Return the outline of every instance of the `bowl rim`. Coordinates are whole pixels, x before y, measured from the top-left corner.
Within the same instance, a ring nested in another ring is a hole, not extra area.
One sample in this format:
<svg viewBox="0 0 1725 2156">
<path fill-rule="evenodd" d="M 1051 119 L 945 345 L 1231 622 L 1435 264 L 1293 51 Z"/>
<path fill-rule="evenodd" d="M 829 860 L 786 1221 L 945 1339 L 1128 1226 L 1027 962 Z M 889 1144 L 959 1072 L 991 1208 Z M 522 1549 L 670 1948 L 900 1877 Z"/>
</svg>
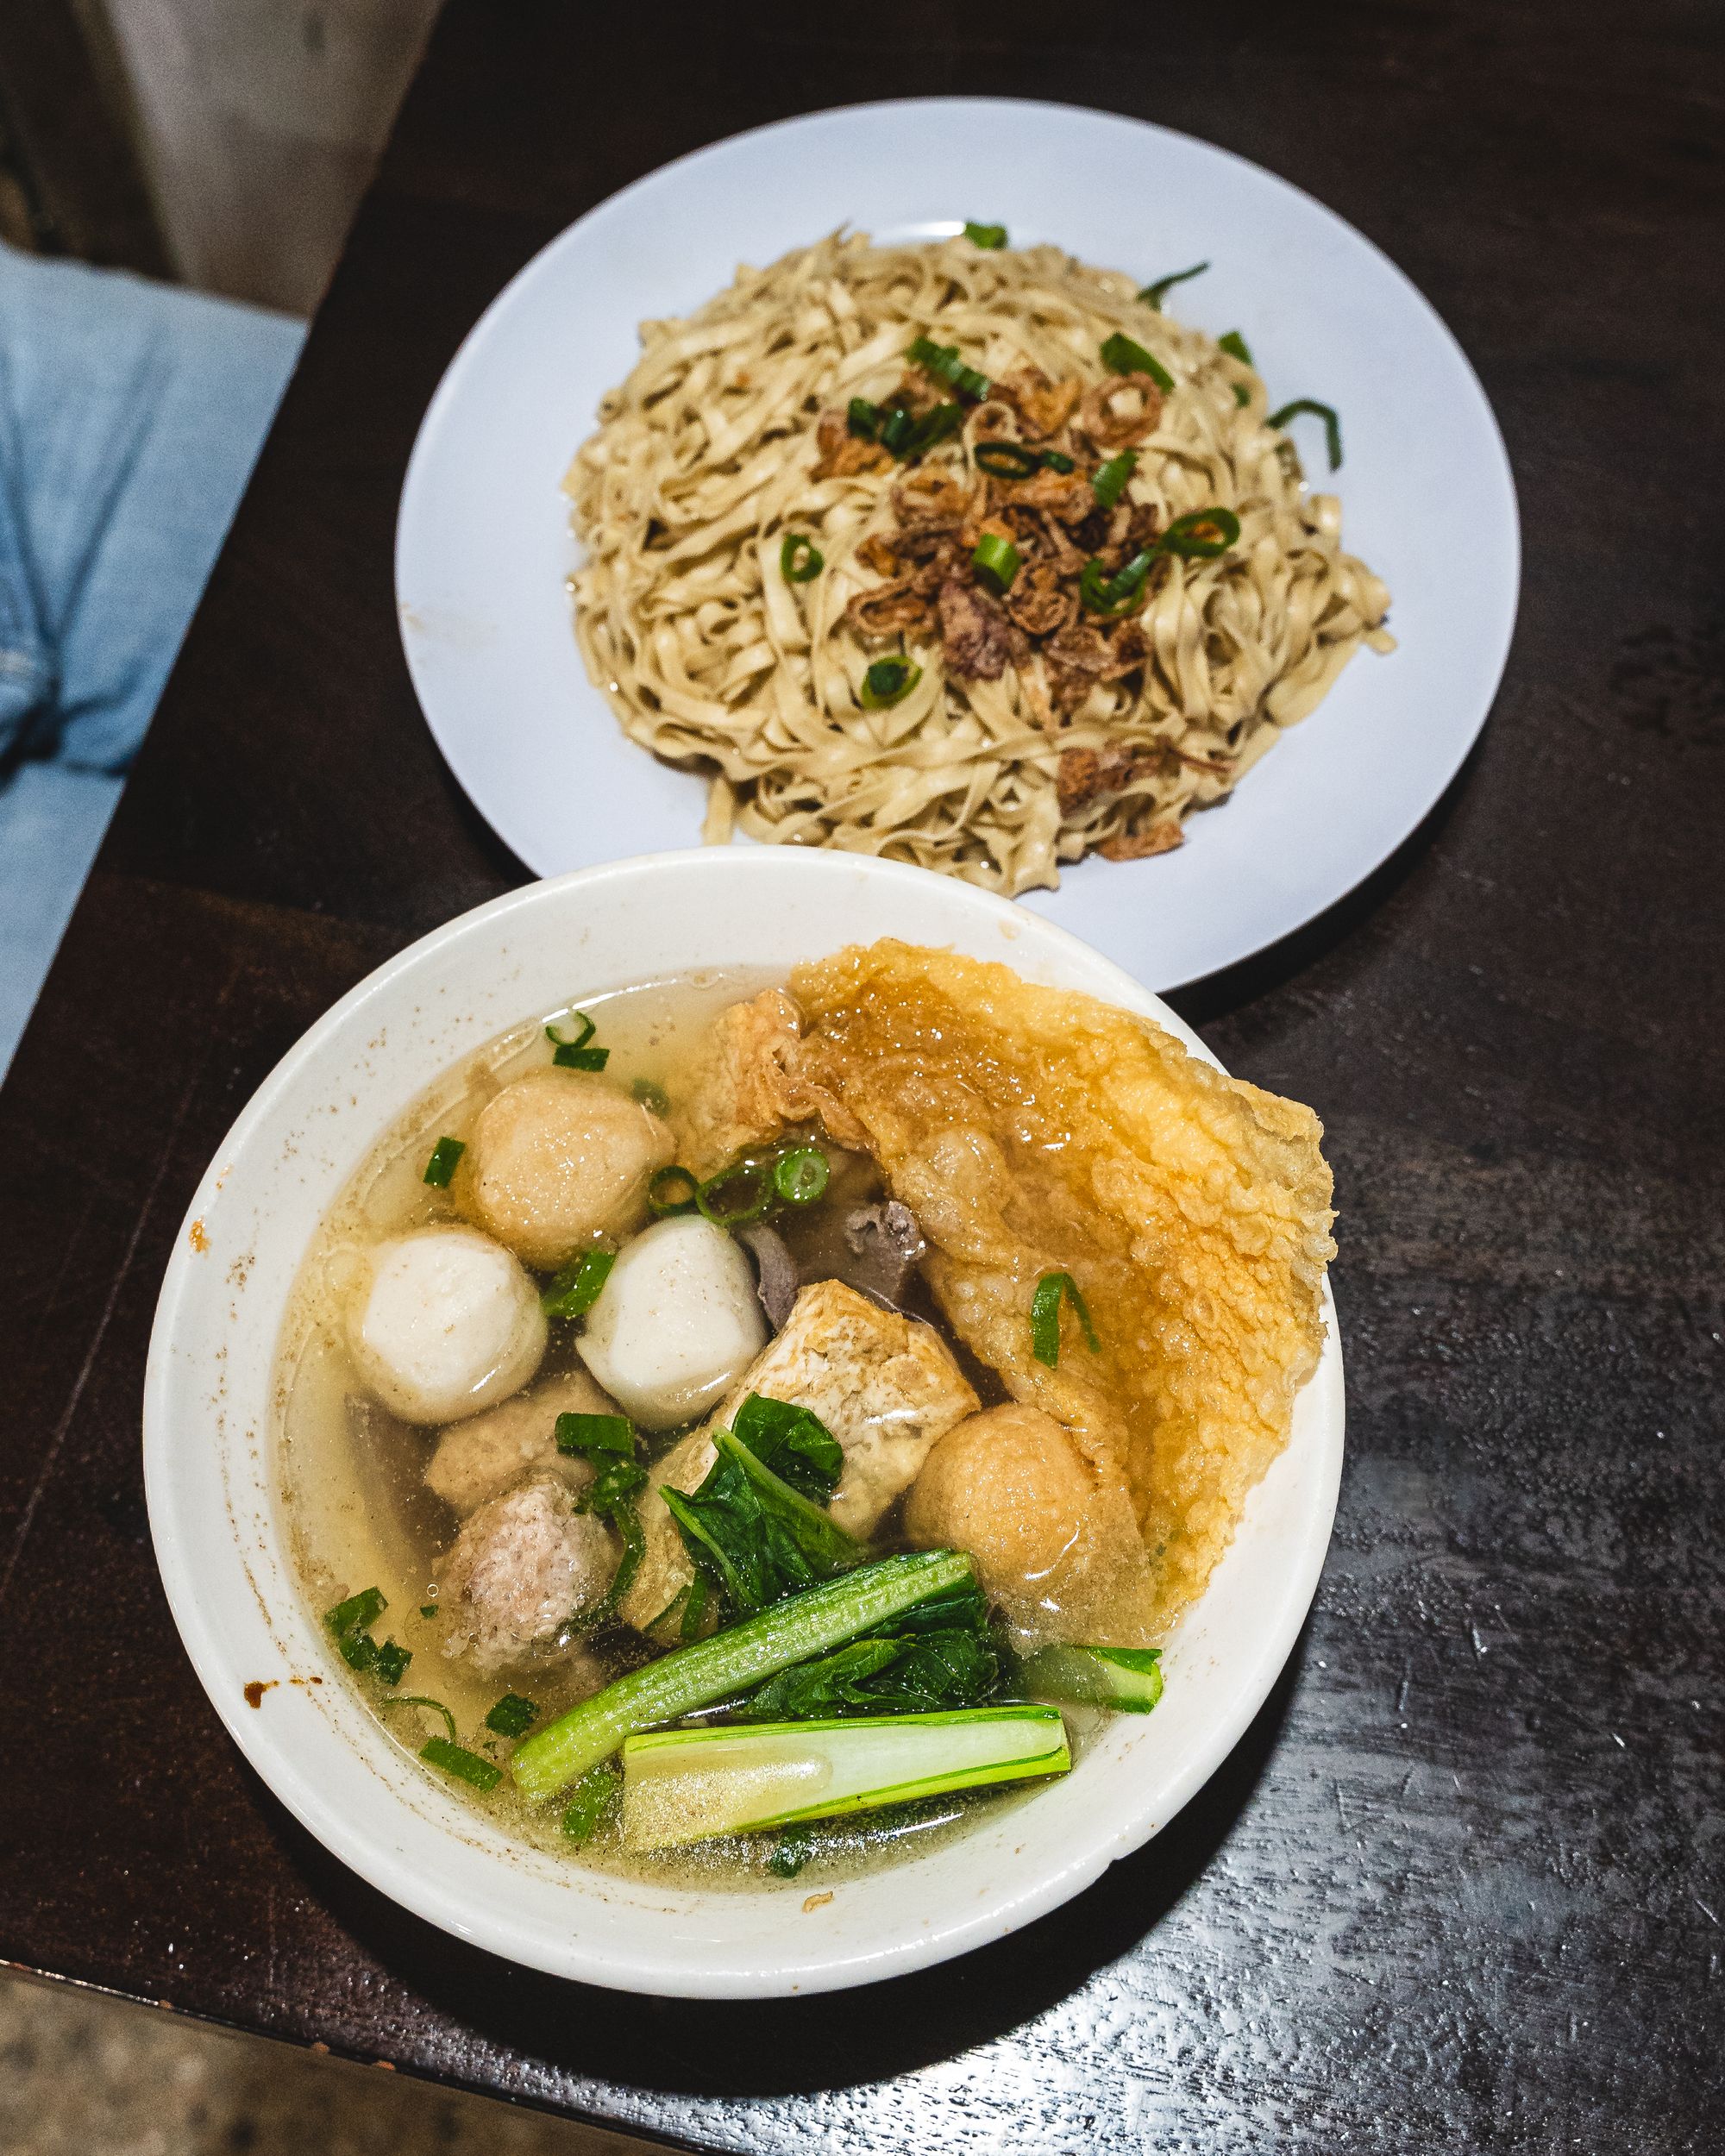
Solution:
<svg viewBox="0 0 1725 2156">
<path fill-rule="evenodd" d="M 176 1340 L 210 1275 L 198 1273 L 196 1226 L 216 1206 L 233 1161 L 290 1096 L 302 1068 L 414 968 L 475 931 L 530 916 L 553 896 L 644 876 L 729 874 L 766 884 L 786 878 L 885 879 L 926 893 L 929 873 L 909 865 L 811 849 L 692 849 L 625 858 L 519 887 L 456 916 L 404 948 L 355 984 L 296 1040 L 260 1084 L 223 1138 L 188 1203 L 163 1281 L 149 1346 L 142 1402 L 145 1488 L 155 1556 L 174 1623 L 201 1684 L 243 1758 L 299 1824 L 359 1877 L 427 1922 L 506 1959 L 565 1978 L 664 1996 L 755 1998 L 844 1988 L 929 1966 L 1007 1934 L 1061 1905 L 1159 1832 L 1211 1777 L 1245 1733 L 1291 1655 L 1314 1595 L 1332 1533 L 1342 1463 L 1345 1413 L 1339 1325 L 1327 1275 L 1322 1290 L 1325 1345 L 1307 1388 L 1318 1405 L 1306 1465 L 1309 1482 L 1296 1558 L 1289 1564 L 1251 1654 L 1235 1665 L 1232 1705 L 1165 1784 L 1157 1814 L 1109 1819 L 1066 1859 L 982 1897 L 974 1913 L 938 1926 L 909 1926 L 894 1946 L 866 1952 L 837 1950 L 779 1971 L 749 1963 L 686 1971 L 649 1954 L 628 1966 L 598 1959 L 574 1936 L 555 1951 L 456 1895 L 413 1865 L 386 1828 L 394 1795 L 379 1777 L 380 1825 L 339 1812 L 275 1740 L 269 1720 L 243 1711 L 242 1664 L 199 1589 L 196 1557 L 171 1478 L 169 1449 L 176 1403 Z M 1191 1028 L 1093 947 L 1046 920 L 1027 920 L 1011 901 L 966 885 L 933 879 L 955 903 L 994 918 L 1007 938 L 1027 937 L 1088 970 L 1116 976 L 1124 1006 L 1155 1018 L 1216 1069 L 1221 1064 Z"/>
</svg>

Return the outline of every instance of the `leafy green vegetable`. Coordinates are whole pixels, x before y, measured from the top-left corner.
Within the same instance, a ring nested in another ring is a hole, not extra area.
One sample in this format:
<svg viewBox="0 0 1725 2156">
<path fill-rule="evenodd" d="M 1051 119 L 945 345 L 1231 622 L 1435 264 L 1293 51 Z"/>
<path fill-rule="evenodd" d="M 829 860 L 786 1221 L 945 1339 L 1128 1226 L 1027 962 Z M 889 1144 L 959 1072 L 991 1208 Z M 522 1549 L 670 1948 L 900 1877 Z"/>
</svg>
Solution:
<svg viewBox="0 0 1725 2156">
<path fill-rule="evenodd" d="M 886 1714 L 978 1706 L 997 1695 L 1001 1681 L 1000 1658 L 988 1629 L 987 1601 L 973 1581 L 925 1602 L 831 1655 L 780 1672 L 733 1710 L 741 1720 L 795 1720 L 851 1714 Z"/>
<path fill-rule="evenodd" d="M 1219 348 L 1247 366 L 1254 365 L 1250 350 L 1240 333 L 1236 329 L 1225 334 L 1218 339 Z"/>
<path fill-rule="evenodd" d="M 844 1452 L 825 1425 L 807 1407 L 752 1394 L 741 1406 L 732 1421 L 733 1434 L 775 1475 L 804 1496 L 820 1504 L 829 1501 L 844 1471 Z"/>
<path fill-rule="evenodd" d="M 530 1801 L 544 1801 L 615 1751 L 626 1737 L 746 1692 L 781 1669 L 816 1658 L 863 1633 L 891 1625 L 921 1603 L 975 1582 L 974 1563 L 961 1551 L 938 1551 L 894 1556 L 875 1561 L 771 1607 L 706 1639 L 681 1647 L 618 1679 L 531 1736 L 511 1756 L 510 1772 Z"/>
<path fill-rule="evenodd" d="M 504 1738 L 517 1739 L 523 1736 L 538 1717 L 539 1708 L 534 1702 L 512 1692 L 506 1692 L 489 1710 L 485 1718 L 486 1727 Z"/>
<path fill-rule="evenodd" d="M 687 1495 L 665 1485 L 660 1494 L 677 1524 L 692 1561 L 720 1592 L 731 1615 L 744 1617 L 860 1562 L 864 1551 L 820 1507 L 773 1470 L 731 1432 L 719 1431 L 714 1438 L 718 1457 L 698 1491 Z M 811 1455 L 802 1450 L 794 1455 L 806 1463 Z"/>
<path fill-rule="evenodd" d="M 1100 1705 L 1126 1712 L 1148 1712 L 1157 1703 L 1163 1691 L 1159 1649 L 1133 1649 L 1088 1645 L 1056 1645 L 1041 1648 L 1025 1660 L 1019 1675 L 1031 1697 Z"/>
<path fill-rule="evenodd" d="M 967 220 L 964 225 L 964 235 L 979 249 L 994 250 L 1003 248 L 1007 245 L 1007 228 L 1002 224 L 989 224 Z"/>
<path fill-rule="evenodd" d="M 585 1843 L 613 1818 L 621 1805 L 622 1783 L 619 1771 L 613 1761 L 605 1760 L 587 1771 L 576 1783 L 561 1820 L 561 1832 L 572 1843 Z"/>
<path fill-rule="evenodd" d="M 624 1416 L 568 1413 L 557 1415 L 553 1428 L 557 1449 L 564 1456 L 586 1457 L 594 1469 L 593 1477 L 574 1499 L 574 1510 L 600 1518 L 618 1533 L 624 1545 L 623 1557 L 605 1593 L 573 1614 L 572 1623 L 583 1630 L 610 1620 L 630 1587 L 644 1553 L 644 1539 L 635 1501 L 649 1476 L 637 1457 L 635 1426 Z"/>
<path fill-rule="evenodd" d="M 392 1688 L 399 1683 L 413 1658 L 412 1652 L 390 1639 L 375 1647 L 371 1664 L 372 1674 L 385 1686 Z"/>
<path fill-rule="evenodd" d="M 618 1454 L 633 1457 L 636 1442 L 633 1425 L 625 1416 L 581 1413 L 563 1413 L 556 1416 L 553 1429 L 557 1451 L 566 1456 L 582 1456 L 596 1462 Z"/>
<path fill-rule="evenodd" d="M 419 1606 L 418 1615 L 424 1620 L 435 1619 L 440 1613 L 438 1603 L 433 1602 Z"/>
<path fill-rule="evenodd" d="M 338 1640 L 354 1633 L 368 1629 L 389 1606 L 379 1588 L 370 1587 L 340 1602 L 325 1613 L 325 1624 Z"/>
<path fill-rule="evenodd" d="M 712 1727 L 632 1734 L 623 1743 L 624 1847 L 643 1850 L 873 1808 L 963 1789 L 990 1786 L 1068 1771 L 1070 1757 L 1062 1717 L 1053 1707 L 1015 1704 L 944 1713 Z"/>
</svg>

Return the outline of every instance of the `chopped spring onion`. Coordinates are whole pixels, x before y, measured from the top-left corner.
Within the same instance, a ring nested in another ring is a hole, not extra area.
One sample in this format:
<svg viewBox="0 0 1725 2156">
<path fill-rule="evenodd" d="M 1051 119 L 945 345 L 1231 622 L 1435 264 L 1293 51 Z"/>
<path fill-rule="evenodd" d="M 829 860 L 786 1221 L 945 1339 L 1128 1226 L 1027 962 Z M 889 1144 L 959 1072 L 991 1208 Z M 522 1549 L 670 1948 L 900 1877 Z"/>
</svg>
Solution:
<svg viewBox="0 0 1725 2156">
<path fill-rule="evenodd" d="M 433 1602 L 419 1606 L 418 1614 L 423 1620 L 433 1620 L 440 1614 L 438 1603 Z"/>
<path fill-rule="evenodd" d="M 371 1664 L 372 1674 L 385 1686 L 392 1688 L 398 1685 L 413 1658 L 412 1653 L 392 1640 L 386 1640 L 373 1650 Z"/>
<path fill-rule="evenodd" d="M 1102 362 L 1112 371 L 1122 374 L 1138 373 L 1147 375 L 1165 392 L 1172 392 L 1175 386 L 1173 377 L 1143 346 L 1123 333 L 1116 332 L 1110 335 L 1099 348 Z"/>
<path fill-rule="evenodd" d="M 592 1768 L 577 1782 L 562 1817 L 561 1832 L 570 1841 L 581 1844 L 590 1839 L 621 1805 L 622 1781 L 615 1763 L 606 1759 Z"/>
<path fill-rule="evenodd" d="M 1060 1315 L 1063 1300 L 1069 1300 L 1080 1324 L 1090 1353 L 1100 1352 L 1100 1344 L 1084 1300 L 1073 1277 L 1065 1271 L 1044 1273 L 1039 1280 L 1032 1299 L 1031 1319 L 1032 1352 L 1035 1359 L 1051 1368 L 1057 1367 L 1060 1342 Z"/>
<path fill-rule="evenodd" d="M 940 1593 L 975 1580 L 973 1561 L 961 1551 L 938 1551 L 890 1556 L 770 1606 L 737 1625 L 674 1651 L 616 1681 L 531 1736 L 513 1755 L 509 1771 L 530 1801 L 544 1801 L 612 1753 L 625 1738 L 750 1689 L 780 1670 L 838 1646 Z"/>
<path fill-rule="evenodd" d="M 781 1156 L 774 1167 L 773 1176 L 775 1193 L 788 1204 L 800 1206 L 814 1203 L 825 1194 L 830 1177 L 830 1165 L 826 1155 L 816 1147 L 798 1148 Z"/>
<path fill-rule="evenodd" d="M 1076 468 L 1074 458 L 1063 452 L 1052 449 L 1046 449 L 1042 452 L 1042 461 L 1044 467 L 1063 474 L 1070 473 Z"/>
<path fill-rule="evenodd" d="M 649 1079 L 638 1076 L 630 1082 L 631 1097 L 652 1112 L 662 1117 L 668 1112 L 670 1105 L 668 1096 L 663 1087 Z"/>
<path fill-rule="evenodd" d="M 421 1709 L 436 1714 L 442 1717 L 448 1727 L 451 1741 L 456 1737 L 456 1724 L 451 1710 L 442 1702 L 429 1696 L 397 1695 L 380 1701 L 377 1704 L 383 1708 L 409 1708 Z"/>
<path fill-rule="evenodd" d="M 486 1727 L 508 1739 L 522 1737 L 538 1717 L 540 1710 L 535 1702 L 514 1692 L 505 1692 L 489 1710 L 485 1718 Z"/>
<path fill-rule="evenodd" d="M 433 1149 L 422 1178 L 424 1184 L 437 1188 L 448 1188 L 459 1162 L 467 1149 L 465 1142 L 446 1135 L 439 1138 Z"/>
<path fill-rule="evenodd" d="M 455 1742 L 434 1735 L 422 1746 L 419 1757 L 483 1793 L 492 1791 L 503 1777 L 501 1769 Z"/>
<path fill-rule="evenodd" d="M 1025 479 L 1044 467 L 1043 454 L 1026 444 L 1008 440 L 997 440 L 979 444 L 974 452 L 974 461 L 979 468 L 993 476 L 1011 480 Z"/>
<path fill-rule="evenodd" d="M 957 346 L 940 346 L 926 337 L 918 336 L 908 348 L 907 356 L 926 373 L 948 384 L 962 397 L 975 402 L 988 398 L 993 387 L 988 377 L 962 361 Z"/>
<path fill-rule="evenodd" d="M 1239 518 L 1232 511 L 1219 506 L 1189 513 L 1174 520 L 1157 542 L 1160 548 L 1188 559 L 1210 559 L 1220 555 L 1238 542 L 1241 532 Z"/>
<path fill-rule="evenodd" d="M 745 1160 L 732 1163 L 696 1188 L 695 1204 L 702 1217 L 724 1228 L 760 1219 L 773 1202 L 772 1171 L 766 1163 Z"/>
<path fill-rule="evenodd" d="M 957 403 L 941 403 L 917 419 L 902 403 L 891 401 L 878 406 L 860 397 L 850 399 L 846 421 L 851 434 L 879 443 L 901 461 L 913 461 L 961 428 L 963 411 Z"/>
<path fill-rule="evenodd" d="M 632 1457 L 635 1451 L 635 1431 L 630 1420 L 624 1416 L 585 1413 L 565 1413 L 557 1414 L 554 1426 L 555 1449 L 563 1456 L 593 1457 L 596 1455 L 620 1455 Z"/>
<path fill-rule="evenodd" d="M 1084 608 L 1106 618 L 1119 618 L 1132 611 L 1139 602 L 1149 573 L 1157 555 L 1155 548 L 1143 549 L 1131 558 L 1115 575 L 1109 576 L 1099 557 L 1093 557 L 1085 566 L 1080 579 L 1080 599 Z"/>
<path fill-rule="evenodd" d="M 870 710 L 887 709 L 899 703 L 913 689 L 922 676 L 922 667 L 906 659 L 888 657 L 873 661 L 865 672 L 859 699 L 863 708 Z"/>
<path fill-rule="evenodd" d="M 639 1851 L 859 1811 L 963 1789 L 988 1786 L 1067 1771 L 1071 1760 L 1062 1717 L 1051 1706 L 1011 1705 L 927 1714 L 680 1730 L 632 1735 L 623 1745 L 624 1847 Z"/>
<path fill-rule="evenodd" d="M 607 1473 L 603 1470 L 593 1487 L 577 1504 L 577 1510 L 588 1509 L 607 1520 L 624 1542 L 624 1554 L 608 1589 L 599 1597 L 574 1610 L 569 1621 L 572 1631 L 590 1630 L 611 1620 L 631 1584 L 645 1554 L 645 1538 L 630 1491 L 646 1480 L 645 1471 L 631 1460 L 605 1490 L 601 1488 Z"/>
<path fill-rule="evenodd" d="M 1249 367 L 1254 364 L 1251 353 L 1240 332 L 1234 330 L 1225 334 L 1217 341 L 1220 348 Z"/>
<path fill-rule="evenodd" d="M 605 1069 L 611 1050 L 605 1047 L 590 1047 L 563 1044 L 554 1050 L 553 1062 L 556 1067 L 591 1071 L 599 1071 Z"/>
<path fill-rule="evenodd" d="M 687 1169 L 675 1165 L 661 1168 L 649 1180 L 647 1194 L 649 1209 L 657 1216 L 686 1213 L 697 1208 L 699 1188 L 696 1180 Z"/>
<path fill-rule="evenodd" d="M 1021 563 L 1020 553 L 1011 541 L 996 533 L 984 531 L 971 556 L 973 566 L 1002 594 L 1009 589 L 1016 576 Z"/>
<path fill-rule="evenodd" d="M 803 583 L 812 580 L 825 566 L 824 555 L 806 535 L 787 532 L 782 542 L 780 557 L 781 572 L 786 580 L 792 583 Z"/>
<path fill-rule="evenodd" d="M 1138 452 L 1128 449 L 1121 452 L 1105 462 L 1092 478 L 1092 488 L 1099 506 L 1110 510 L 1117 505 L 1135 468 L 1138 460 Z"/>
<path fill-rule="evenodd" d="M 1158 1702 L 1163 1692 L 1159 1649 L 1132 1649 L 1084 1645 L 1054 1645 L 1040 1649 L 1025 1659 L 1019 1673 L 1023 1687 L 1035 1698 L 1103 1706 L 1126 1712 L 1148 1712 Z"/>
<path fill-rule="evenodd" d="M 555 1047 L 577 1049 L 584 1048 L 592 1039 L 597 1029 L 595 1021 L 585 1012 L 575 1010 L 571 1014 L 579 1023 L 579 1030 L 568 1038 L 554 1025 L 548 1024 L 544 1029 L 546 1036 Z"/>
<path fill-rule="evenodd" d="M 987 224 L 968 220 L 964 223 L 964 235 L 978 249 L 996 250 L 1007 246 L 1007 229 L 1002 224 Z"/>
<path fill-rule="evenodd" d="M 570 1319 L 585 1314 L 596 1300 L 615 1262 L 616 1252 L 595 1246 L 586 1250 L 559 1271 L 541 1297 L 542 1308 L 548 1317 Z"/>
<path fill-rule="evenodd" d="M 349 1634 L 368 1629 L 389 1606 L 380 1589 L 374 1586 L 361 1591 L 335 1606 L 325 1614 L 325 1624 L 339 1640 Z"/>
<path fill-rule="evenodd" d="M 1308 398 L 1300 398 L 1290 403 L 1269 417 L 1266 423 L 1275 429 L 1283 429 L 1293 417 L 1303 414 L 1321 417 L 1325 425 L 1329 470 L 1333 471 L 1339 467 L 1343 460 L 1339 414 L 1327 404 Z"/>
<path fill-rule="evenodd" d="M 1164 298 L 1170 289 L 1208 271 L 1211 264 L 1207 260 L 1177 273 L 1171 273 L 1156 280 L 1138 291 L 1137 299 L 1160 312 Z"/>
</svg>

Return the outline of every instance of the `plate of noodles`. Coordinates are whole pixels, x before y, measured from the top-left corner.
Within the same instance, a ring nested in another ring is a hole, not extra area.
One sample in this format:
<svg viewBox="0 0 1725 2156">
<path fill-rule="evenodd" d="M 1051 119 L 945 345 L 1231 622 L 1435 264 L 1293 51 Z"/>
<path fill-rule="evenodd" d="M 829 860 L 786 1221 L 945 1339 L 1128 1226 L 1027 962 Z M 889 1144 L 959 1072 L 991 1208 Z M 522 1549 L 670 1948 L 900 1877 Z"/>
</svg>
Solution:
<svg viewBox="0 0 1725 2156">
<path fill-rule="evenodd" d="M 1457 772 L 1487 716 L 1509 647 L 1519 584 L 1519 535 L 1512 476 L 1490 404 L 1457 343 L 1419 291 L 1360 235 L 1298 190 L 1225 151 L 1133 120 L 1027 102 L 928 99 L 847 109 L 774 125 L 681 159 L 599 205 L 530 261 L 469 335 L 426 413 L 405 485 L 396 548 L 398 615 L 415 690 L 453 772 L 499 833 L 541 874 L 692 842 L 814 845 L 906 862 L 1023 900 L 1159 988 L 1203 975 L 1288 934 L 1354 887 L 1414 830 Z"/>
</svg>

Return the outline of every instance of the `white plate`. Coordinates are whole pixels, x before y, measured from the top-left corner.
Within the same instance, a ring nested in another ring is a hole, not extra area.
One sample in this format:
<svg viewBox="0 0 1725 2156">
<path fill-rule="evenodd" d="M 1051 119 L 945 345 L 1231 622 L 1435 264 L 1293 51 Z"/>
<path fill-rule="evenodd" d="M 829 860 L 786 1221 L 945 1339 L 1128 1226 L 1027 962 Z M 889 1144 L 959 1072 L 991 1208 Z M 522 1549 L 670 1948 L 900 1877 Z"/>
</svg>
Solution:
<svg viewBox="0 0 1725 2156">
<path fill-rule="evenodd" d="M 1086 938 L 1152 988 L 1165 989 L 1233 962 L 1289 932 L 1356 886 L 1417 825 L 1458 768 L 1488 712 L 1508 652 L 1519 588 L 1519 535 L 1511 473 L 1490 406 L 1460 348 L 1427 302 L 1383 254 L 1308 195 L 1233 155 L 1161 128 L 1075 108 L 983 100 L 924 100 L 830 111 L 737 137 L 670 165 L 609 199 L 553 241 L 505 289 L 465 342 L 427 412 L 406 477 L 398 534 L 396 592 L 407 661 L 430 728 L 457 778 L 501 837 L 540 874 L 698 840 L 706 787 L 628 742 L 580 664 L 563 583 L 577 556 L 558 483 L 605 392 L 635 363 L 639 319 L 687 311 L 728 282 L 739 260 L 761 264 L 846 222 L 886 239 L 946 232 L 966 216 L 1007 222 L 1014 242 L 1055 241 L 1088 260 L 1151 278 L 1208 258 L 1211 271 L 1174 292 L 1170 310 L 1214 332 L 1241 329 L 1275 398 L 1320 397 L 1340 411 L 1346 462 L 1331 482 L 1315 422 L 1299 438 L 1309 473 L 1341 494 L 1345 542 L 1389 581 L 1396 655 L 1358 654 L 1326 702 L 1253 769 L 1225 809 L 1192 819 L 1184 849 L 1148 862 L 1086 862 L 1023 904 Z"/>
<path fill-rule="evenodd" d="M 997 1937 L 1066 1900 L 1164 1827 L 1226 1755 L 1263 1702 L 1292 1647 L 1315 1588 L 1333 1520 L 1343 1448 L 1343 1369 L 1332 1304 L 1320 1367 L 1297 1399 L 1289 1445 L 1250 1499 L 1236 1543 L 1168 1644 L 1165 1698 L 1151 1717 L 1116 1716 L 1069 1776 L 941 1850 L 836 1888 L 815 1907 L 798 1890 L 717 1891 L 633 1883 L 517 1846 L 387 1738 L 350 1688 L 292 1571 L 273 1466 L 272 1400 L 277 1345 L 291 1286 L 318 1222 L 380 1134 L 437 1075 L 528 1014 L 604 990 L 700 967 L 745 964 L 776 968 L 882 934 L 938 941 L 1152 1014 L 1206 1055 L 1182 1023 L 1096 953 L 996 898 L 913 868 L 844 856 L 761 849 L 659 856 L 529 887 L 458 919 L 399 955 L 343 999 L 291 1050 L 240 1117 L 194 1195 L 161 1291 L 146 1381 L 143 1452 L 153 1536 L 173 1618 L 211 1702 L 255 1771 L 313 1834 L 367 1882 L 434 1924 L 520 1964 L 591 1983 L 667 1995 L 753 1997 L 841 1987 L 931 1964 Z"/>
</svg>

